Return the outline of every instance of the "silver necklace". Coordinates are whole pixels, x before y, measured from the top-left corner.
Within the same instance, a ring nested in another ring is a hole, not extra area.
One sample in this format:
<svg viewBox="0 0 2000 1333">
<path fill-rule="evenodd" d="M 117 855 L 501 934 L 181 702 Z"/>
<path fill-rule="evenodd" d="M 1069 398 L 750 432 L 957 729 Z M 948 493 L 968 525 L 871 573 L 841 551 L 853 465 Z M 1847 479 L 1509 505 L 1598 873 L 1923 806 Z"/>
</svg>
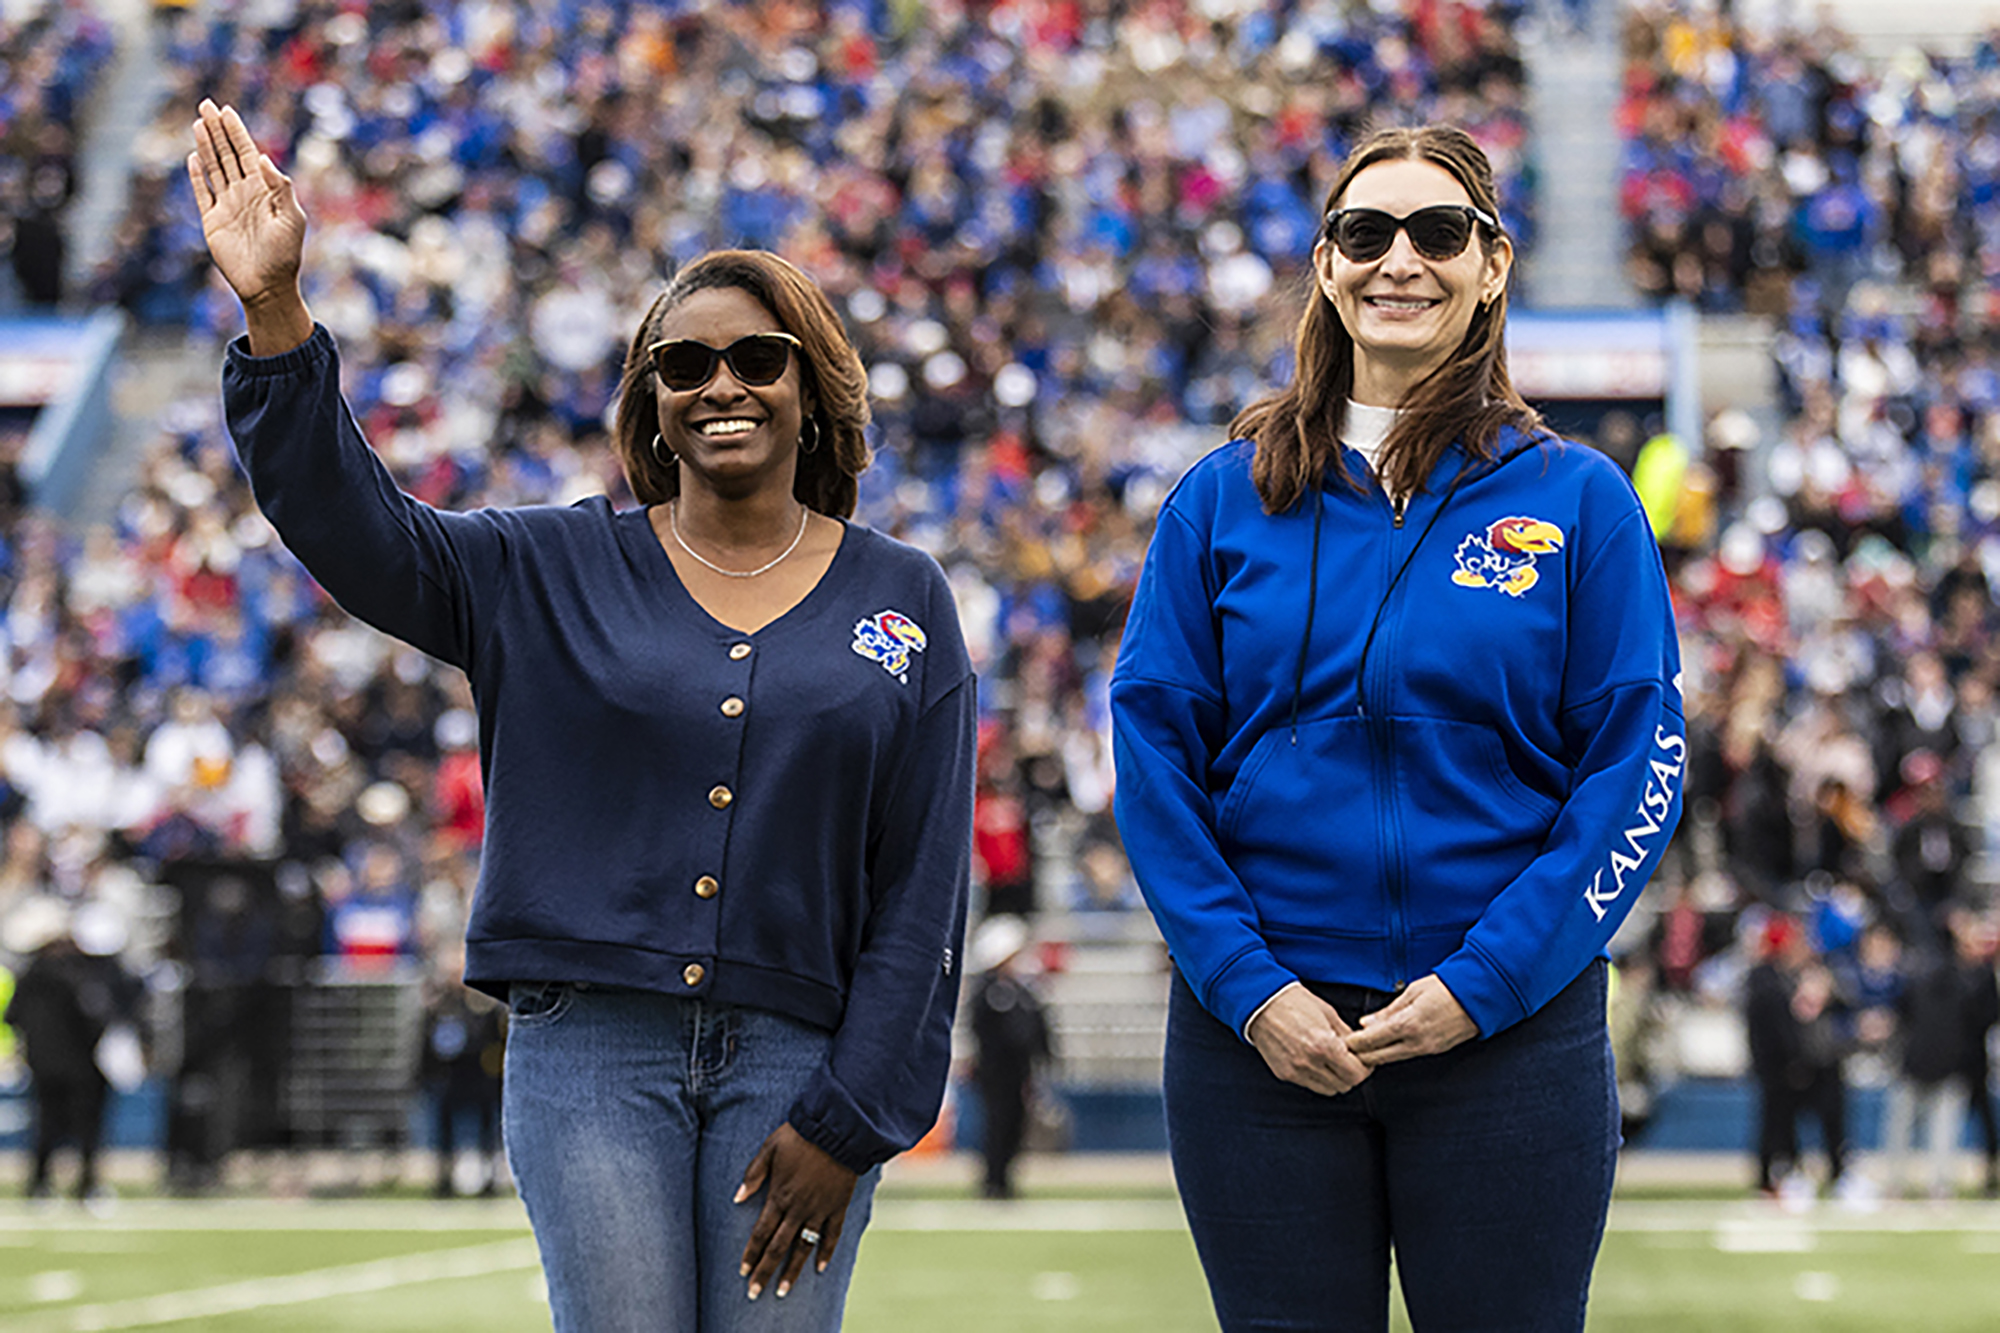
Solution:
<svg viewBox="0 0 2000 1333">
<path fill-rule="evenodd" d="M 755 570 L 739 571 L 722 568 L 693 550 L 682 536 L 678 526 L 677 499 L 669 503 L 670 529 L 677 543 L 685 553 L 711 571 L 726 577 L 744 579 L 757 577 L 776 567 L 794 552 L 805 534 L 810 514 L 809 508 L 802 505 L 799 530 L 789 545 L 779 556 Z"/>
</svg>

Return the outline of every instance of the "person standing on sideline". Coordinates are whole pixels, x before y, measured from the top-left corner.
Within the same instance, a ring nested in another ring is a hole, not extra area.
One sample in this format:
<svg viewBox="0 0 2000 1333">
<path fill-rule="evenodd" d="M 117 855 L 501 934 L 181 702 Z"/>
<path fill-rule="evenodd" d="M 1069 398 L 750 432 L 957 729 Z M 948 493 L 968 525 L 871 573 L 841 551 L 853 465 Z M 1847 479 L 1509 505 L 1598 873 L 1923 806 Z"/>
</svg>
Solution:
<svg viewBox="0 0 2000 1333">
<path fill-rule="evenodd" d="M 1797 1057 L 1797 1029 L 1790 1005 L 1797 973 L 1811 949 L 1795 918 L 1777 913 L 1766 923 L 1757 940 L 1758 959 L 1745 976 L 1743 999 L 1749 1065 L 1758 1094 L 1755 1189 L 1766 1197 L 1777 1198 L 1780 1181 L 1789 1175 L 1797 1161 L 1797 1099 L 1789 1078 Z"/>
<path fill-rule="evenodd" d="M 1882 1145 L 1888 1189 L 1898 1196 L 1949 1199 L 1956 1192 L 1956 1168 L 1967 1100 L 1962 1074 L 1967 1008 L 1963 979 L 1949 940 L 1914 949 L 1898 1004 L 1898 1071 L 1888 1090 Z M 1920 1146 L 1924 1159 L 1921 1181 L 1913 1157 Z"/>
<path fill-rule="evenodd" d="M 1959 1077 L 1964 1081 L 1968 1109 L 1978 1130 L 1984 1165 L 1982 1189 L 1987 1198 L 2000 1197 L 2000 1122 L 1996 1117 L 1991 1081 L 1990 1034 L 2000 1022 L 2000 977 L 1996 977 L 1996 929 L 1974 911 L 1960 907 L 1948 915 L 1948 932 L 1954 948 L 1962 1007 Z"/>
<path fill-rule="evenodd" d="M 469 1114 L 474 1122 L 480 1178 L 479 1194 L 490 1197 L 498 1193 L 500 1157 L 500 1119 L 504 1069 L 504 1009 L 497 1001 L 460 983 L 464 962 L 462 948 L 442 949 L 433 972 L 424 982 L 424 1046 L 421 1064 L 426 1091 L 432 1099 L 436 1154 L 435 1197 L 452 1198 L 458 1191 L 454 1180 L 460 1118 Z"/>
<path fill-rule="evenodd" d="M 222 381 L 228 423 L 260 506 L 303 566 L 353 615 L 468 673 L 477 704 L 488 803 L 480 880 L 467 931 L 466 983 L 510 1003 L 502 1118 L 507 1154 L 541 1251 L 557 1333 L 815 1333 L 836 1328 L 881 1164 L 931 1127 L 945 1091 L 968 897 L 976 690 L 947 581 L 929 556 L 848 522 L 867 457 L 866 373 L 825 294 L 803 272 L 766 252 L 719 251 L 683 267 L 642 317 L 627 354 L 613 440 L 640 508 L 616 512 L 603 496 L 561 506 L 441 513 L 398 491 L 341 399 L 338 352 L 303 300 L 299 276 L 306 219 L 290 183 L 230 109 L 203 101 L 188 167 L 211 255 L 243 306 L 249 331 L 229 347 Z"/>
<path fill-rule="evenodd" d="M 987 918 L 974 933 L 970 947 L 970 965 L 977 978 L 971 999 L 971 1024 L 976 1046 L 975 1081 L 980 1092 L 983 1114 L 984 1196 L 998 1200 L 1015 1197 L 1012 1166 L 1022 1147 L 1028 1120 L 1035 1070 L 1052 1054 L 1047 1020 L 1042 1004 L 1016 965 L 1031 936 L 1021 917 L 1005 915 Z"/>
<path fill-rule="evenodd" d="M 50 897 L 16 910 L 21 919 L 13 924 L 29 957 L 0 1020 L 16 1030 L 31 1078 L 36 1125 L 28 1197 L 47 1198 L 53 1193 L 52 1167 L 56 1151 L 66 1144 L 75 1150 L 79 1163 L 74 1195 L 78 1202 L 93 1205 L 104 1199 L 97 1172 L 111 1084 L 100 1065 L 99 1044 L 114 1022 L 135 1020 L 143 988 L 114 956 L 94 956 L 79 947 L 68 908 Z"/>
<path fill-rule="evenodd" d="M 1223 1329 L 1385 1330 L 1391 1249 L 1414 1328 L 1579 1329 L 1612 1186 L 1619 1121 L 1606 1021 L 1606 949 L 1678 823 L 1687 753 L 1674 625 L 1662 562 L 1637 494 L 1610 459 L 1547 433 L 1508 380 L 1502 339 L 1513 247 L 1499 224 L 1491 164 L 1458 128 L 1384 130 L 1356 147 L 1330 192 L 1291 384 L 1238 416 L 1232 441 L 1194 465 L 1161 508 L 1113 678 L 1117 817 L 1140 885 L 1174 957 L 1164 1088 L 1174 1171 Z"/>
<path fill-rule="evenodd" d="M 1745 1019 L 1751 1067 L 1759 1092 L 1756 1187 L 1762 1195 L 1778 1198 L 1791 1178 L 1810 1197 L 1811 1185 L 1797 1169 L 1800 1157 L 1798 1127 L 1801 1115 L 1813 1115 L 1821 1130 L 1829 1189 L 1842 1187 L 1846 1163 L 1845 1102 L 1846 1015 L 1836 1003 L 1832 973 L 1821 960 L 1807 931 L 1790 915 L 1774 914 L 1764 927 L 1760 947 L 1762 955 L 1745 982 Z"/>
</svg>

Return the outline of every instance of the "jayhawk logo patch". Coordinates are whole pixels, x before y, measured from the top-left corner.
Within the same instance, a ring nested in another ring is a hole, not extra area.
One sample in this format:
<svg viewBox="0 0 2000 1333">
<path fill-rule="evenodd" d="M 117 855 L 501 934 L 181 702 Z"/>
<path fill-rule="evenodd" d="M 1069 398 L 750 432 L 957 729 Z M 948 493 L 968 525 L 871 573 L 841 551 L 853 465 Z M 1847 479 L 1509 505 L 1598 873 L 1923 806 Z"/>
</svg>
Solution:
<svg viewBox="0 0 2000 1333">
<path fill-rule="evenodd" d="M 914 621 L 894 610 L 884 610 L 856 622 L 852 647 L 855 653 L 878 662 L 901 682 L 906 683 L 911 653 L 924 651 L 928 642 L 925 633 Z"/>
<path fill-rule="evenodd" d="M 1535 557 L 1557 553 L 1563 546 L 1563 533 L 1554 524 L 1529 517 L 1515 516 L 1496 521 L 1483 533 L 1468 534 L 1454 555 L 1459 567 L 1453 576 L 1453 583 L 1470 588 L 1494 588 L 1518 599 L 1539 581 Z"/>
</svg>

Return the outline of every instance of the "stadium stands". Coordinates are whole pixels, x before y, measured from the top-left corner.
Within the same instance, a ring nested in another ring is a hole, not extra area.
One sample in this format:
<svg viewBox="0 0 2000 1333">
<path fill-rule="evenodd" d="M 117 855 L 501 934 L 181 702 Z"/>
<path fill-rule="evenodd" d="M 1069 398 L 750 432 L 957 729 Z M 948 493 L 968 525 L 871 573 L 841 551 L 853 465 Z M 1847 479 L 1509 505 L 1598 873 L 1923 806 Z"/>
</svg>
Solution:
<svg viewBox="0 0 2000 1333">
<path fill-rule="evenodd" d="M 76 134 L 79 113 L 112 50 L 111 28 L 86 5 L 70 0 L 62 4 L 11 7 L 0 19 L 0 248 L 10 260 L 0 275 L 0 314 L 17 305 L 51 309 L 64 298 L 65 213 L 77 190 Z"/>
<path fill-rule="evenodd" d="M 716 244 L 770 244 L 808 266 L 833 291 L 870 365 L 878 421 L 861 516 L 936 553 L 953 581 L 982 683 L 981 873 L 1040 914 L 1066 1074 L 1077 1086 L 1143 1086 L 1155 1073 L 1160 958 L 1109 821 L 1105 681 L 1154 507 L 1177 474 L 1282 367 L 1320 198 L 1341 151 L 1371 115 L 1468 123 L 1504 171 L 1509 228 L 1533 243 L 1534 142 L 1523 109 L 1522 15 L 1507 5 L 1233 6 L 992 4 L 963 17 L 907 6 L 408 5 L 355 8 L 303 1 L 282 28 L 188 12 L 161 18 L 171 78 L 116 252 L 92 296 L 217 347 L 239 316 L 207 270 L 179 162 L 197 96 L 233 101 L 299 184 L 313 222 L 308 300 L 343 343 L 356 415 L 406 487 L 439 506 L 560 502 L 601 490 L 627 503 L 603 427 L 627 332 L 671 265 Z M 1779 330 L 1780 435 L 1749 439 L 1739 414 L 1718 413 L 1661 530 L 1679 596 L 1696 762 L 1676 861 L 1618 945 L 1642 1011 L 1625 1038 L 1664 1106 L 1676 1077 L 1740 1074 L 1743 1055 L 1702 1020 L 1730 1007 L 1771 913 L 1796 912 L 1843 968 L 1865 923 L 1885 919 L 1920 946 L 1950 906 L 1991 907 L 1983 845 L 2000 823 L 1995 583 L 2000 574 L 2000 113 L 2000 48 L 1867 65 L 1835 31 L 1775 32 L 1655 3 L 1629 20 L 1623 185 L 1635 283 L 1653 296 L 1767 316 Z M 412 884 L 407 927 L 388 951 L 420 962 L 460 932 L 478 856 L 463 682 L 344 618 L 299 572 L 255 512 L 207 401 L 169 414 L 113 524 L 81 535 L 23 519 L 5 531 L 0 775 L 9 794 L 0 920 L 29 895 L 112 902 L 133 927 L 126 955 L 165 998 L 247 966 L 290 983 L 342 965 L 338 916 L 369 847 L 400 855 Z M 211 881 L 163 892 L 161 866 L 235 862 L 273 867 L 247 944 Z M 1967 854 L 1932 865 L 1938 836 Z"/>
</svg>

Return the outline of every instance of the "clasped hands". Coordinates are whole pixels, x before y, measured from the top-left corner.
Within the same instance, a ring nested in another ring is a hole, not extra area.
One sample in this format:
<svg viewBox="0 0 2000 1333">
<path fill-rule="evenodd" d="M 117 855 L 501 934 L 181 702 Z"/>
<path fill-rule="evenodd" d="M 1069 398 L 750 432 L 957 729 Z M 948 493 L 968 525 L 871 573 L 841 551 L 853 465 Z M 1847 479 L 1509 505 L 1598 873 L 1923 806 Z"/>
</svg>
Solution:
<svg viewBox="0 0 2000 1333">
<path fill-rule="evenodd" d="M 1334 1008 L 1297 982 L 1280 991 L 1250 1024 L 1247 1036 L 1276 1076 L 1326 1096 L 1341 1094 L 1359 1085 L 1378 1066 L 1421 1056 L 1441 1053 L 1478 1034 L 1477 1026 L 1438 976 L 1429 975 L 1411 984 L 1387 1006 L 1363 1017 L 1359 1029 L 1349 1026 Z"/>
</svg>

